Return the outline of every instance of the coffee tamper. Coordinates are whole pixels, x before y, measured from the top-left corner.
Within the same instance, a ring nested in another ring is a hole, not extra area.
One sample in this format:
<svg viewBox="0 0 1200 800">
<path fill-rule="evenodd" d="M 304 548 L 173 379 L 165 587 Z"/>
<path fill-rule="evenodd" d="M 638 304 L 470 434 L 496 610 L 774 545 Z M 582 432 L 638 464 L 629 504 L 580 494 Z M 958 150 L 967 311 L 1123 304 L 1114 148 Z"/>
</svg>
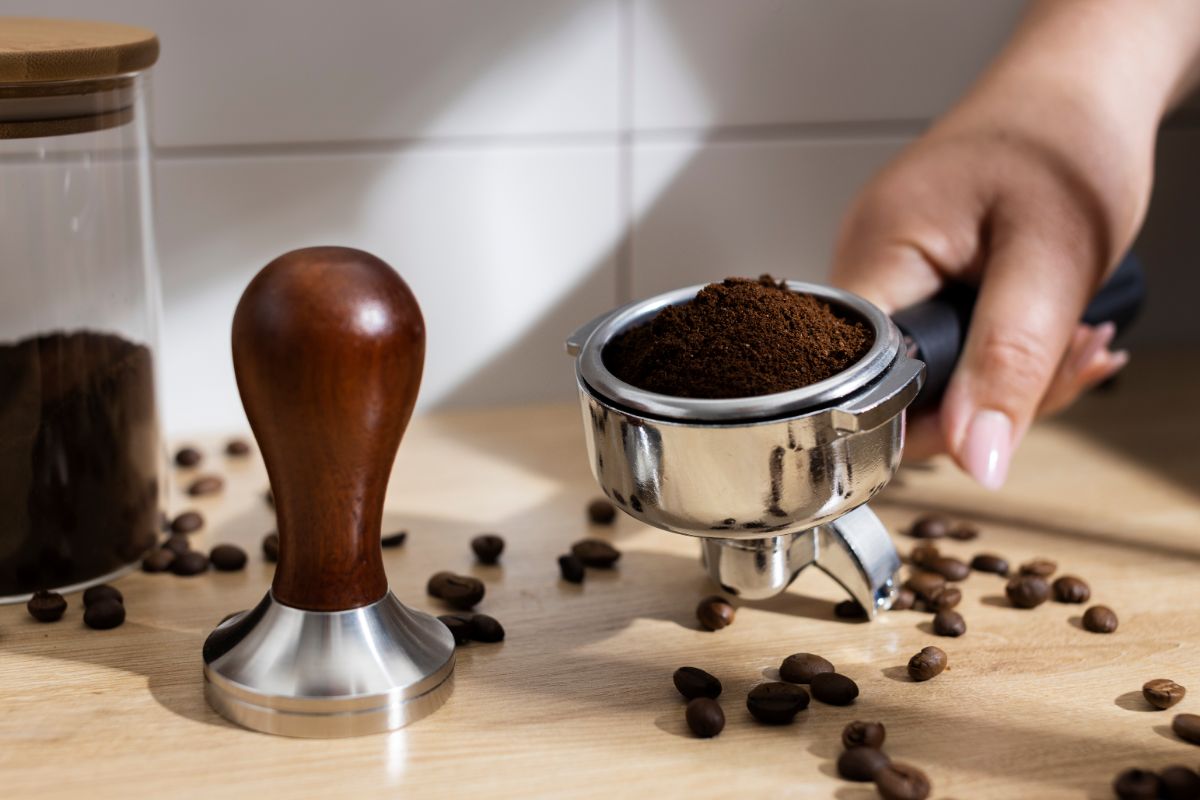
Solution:
<svg viewBox="0 0 1200 800">
<path fill-rule="evenodd" d="M 367 253 L 347 248 L 319 247 L 290 252 L 272 261 L 252 279 L 235 310 L 232 338 L 234 364 L 240 395 L 269 474 L 278 522 L 279 557 L 271 589 L 256 607 L 229 617 L 212 632 L 203 646 L 205 692 L 210 705 L 225 717 L 250 729 L 290 736 L 322 738 L 359 735 L 395 729 L 431 713 L 445 701 L 452 689 L 455 644 L 449 630 L 433 616 L 404 607 L 389 590 L 381 555 L 380 534 L 385 492 L 394 458 L 416 401 L 423 367 L 425 335 L 420 308 L 404 281 L 386 263 Z"/>
<path fill-rule="evenodd" d="M 905 409 L 918 398 L 927 405 L 938 398 L 959 355 L 974 301 L 974 291 L 960 286 L 891 318 L 857 295 L 822 285 L 788 281 L 788 289 L 817 296 L 849 318 L 860 320 L 873 332 L 873 344 L 855 364 L 825 380 L 796 390 L 755 397 L 721 400 L 682 398 L 647 392 L 618 379 L 604 365 L 603 350 L 615 336 L 654 317 L 664 307 L 688 302 L 703 286 L 688 287 L 626 305 L 585 325 L 568 338 L 567 351 L 574 357 L 590 468 L 603 490 L 623 511 L 652 526 L 700 538 L 703 561 L 711 578 L 727 592 L 751 599 L 767 598 L 785 590 L 803 569 L 814 564 L 835 579 L 871 616 L 891 606 L 900 559 L 885 527 L 865 503 L 891 480 L 902 453 Z M 1145 291 L 1139 265 L 1128 259 L 1094 298 L 1083 319 L 1092 324 L 1111 319 L 1120 327 L 1132 320 Z M 923 391 L 927 362 L 933 386 Z"/>
</svg>

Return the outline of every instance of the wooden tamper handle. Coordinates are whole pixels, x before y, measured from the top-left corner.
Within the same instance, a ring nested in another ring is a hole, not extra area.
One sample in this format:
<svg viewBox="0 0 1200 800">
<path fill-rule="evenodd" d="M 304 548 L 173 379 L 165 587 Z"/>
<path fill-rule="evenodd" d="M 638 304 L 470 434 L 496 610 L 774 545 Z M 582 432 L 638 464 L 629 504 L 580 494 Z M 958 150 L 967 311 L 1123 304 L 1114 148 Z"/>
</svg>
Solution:
<svg viewBox="0 0 1200 800">
<path fill-rule="evenodd" d="M 272 588 L 275 599 L 286 606 L 315 611 L 340 611 L 369 605 L 386 596 L 387 582 L 381 556 L 380 537 L 385 492 L 394 458 L 417 398 L 424 360 L 425 334 L 421 310 L 407 285 L 389 265 L 367 252 L 343 247 L 314 247 L 287 252 L 264 267 L 246 288 L 235 312 L 232 335 L 233 363 L 243 404 L 266 464 L 274 497 L 280 542 L 279 557 Z"/>
</svg>

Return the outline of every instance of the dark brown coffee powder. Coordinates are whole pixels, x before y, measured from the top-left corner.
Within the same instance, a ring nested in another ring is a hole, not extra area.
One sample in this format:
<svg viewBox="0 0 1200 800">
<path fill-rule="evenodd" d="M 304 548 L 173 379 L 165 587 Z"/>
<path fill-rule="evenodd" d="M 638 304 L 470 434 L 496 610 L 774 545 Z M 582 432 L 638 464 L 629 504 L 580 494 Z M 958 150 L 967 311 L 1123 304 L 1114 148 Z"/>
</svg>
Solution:
<svg viewBox="0 0 1200 800">
<path fill-rule="evenodd" d="M 642 389 L 672 396 L 712 399 L 750 397 L 797 389 L 831 377 L 860 359 L 872 343 L 872 333 L 862 321 L 844 317 L 827 303 L 811 295 L 797 294 L 765 275 L 758 279 L 732 278 L 706 286 L 692 301 L 663 309 L 651 321 L 621 333 L 608 344 L 603 354 L 605 365 L 616 377 Z"/>
</svg>

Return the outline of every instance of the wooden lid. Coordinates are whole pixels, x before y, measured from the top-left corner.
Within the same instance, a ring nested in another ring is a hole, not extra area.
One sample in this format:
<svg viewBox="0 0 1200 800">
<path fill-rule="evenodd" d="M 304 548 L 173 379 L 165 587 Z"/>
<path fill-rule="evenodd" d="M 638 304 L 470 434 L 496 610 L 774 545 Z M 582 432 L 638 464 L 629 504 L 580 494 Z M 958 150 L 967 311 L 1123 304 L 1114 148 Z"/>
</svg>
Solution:
<svg viewBox="0 0 1200 800">
<path fill-rule="evenodd" d="M 112 23 L 57 19 L 0 17 L 0 83 L 19 83 L 98 79 L 144 70 L 156 62 L 159 52 L 159 43 L 155 34 L 148 29 Z"/>
</svg>

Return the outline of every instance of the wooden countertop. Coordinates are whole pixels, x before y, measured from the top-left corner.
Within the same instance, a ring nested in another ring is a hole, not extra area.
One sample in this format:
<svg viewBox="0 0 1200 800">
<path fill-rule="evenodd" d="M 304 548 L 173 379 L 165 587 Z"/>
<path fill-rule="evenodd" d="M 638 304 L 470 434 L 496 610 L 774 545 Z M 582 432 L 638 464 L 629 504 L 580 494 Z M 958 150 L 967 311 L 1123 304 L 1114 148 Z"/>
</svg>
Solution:
<svg viewBox="0 0 1200 800">
<path fill-rule="evenodd" d="M 840 781 L 834 770 L 842 725 L 853 719 L 878 719 L 888 726 L 887 752 L 928 772 L 938 798 L 1108 797 L 1112 775 L 1126 766 L 1199 765 L 1200 749 L 1177 740 L 1168 727 L 1174 712 L 1200 712 L 1200 373 L 1195 352 L 1136 359 L 1115 390 L 1090 396 L 1067 417 L 1036 427 L 1016 461 L 1009 486 L 996 495 L 977 489 L 944 462 L 903 470 L 874 506 L 896 530 L 921 512 L 937 508 L 982 525 L 979 541 L 943 545 L 957 555 L 996 551 L 1015 563 L 1041 555 L 1091 582 L 1094 601 L 1113 606 L 1122 621 L 1115 635 L 1096 635 L 1079 628 L 1080 607 L 1049 603 L 1029 612 L 1005 607 L 1001 579 L 976 573 L 963 584 L 967 634 L 958 640 L 934 637 L 925 614 L 897 611 L 872 624 L 834 619 L 837 588 L 817 571 L 804 574 L 784 597 L 742 605 L 734 625 L 716 634 L 697 630 L 692 609 L 711 590 L 697 561 L 697 543 L 622 519 L 610 530 L 588 529 L 582 508 L 597 492 L 585 463 L 578 411 L 574 406 L 435 415 L 416 420 L 401 450 L 389 497 L 386 527 L 411 531 L 405 547 L 384 552 L 392 586 L 403 602 L 444 614 L 424 592 L 426 577 L 442 568 L 474 573 L 486 581 L 489 593 L 479 609 L 500 618 L 509 633 L 505 643 L 460 648 L 454 695 L 438 713 L 399 733 L 335 741 L 289 740 L 241 730 L 213 713 L 203 701 L 200 646 L 223 615 L 259 601 L 272 575 L 257 546 L 274 521 L 260 494 L 267 484 L 257 457 L 235 463 L 209 441 L 207 467 L 229 478 L 221 497 L 186 502 L 176 487 L 172 510 L 195 507 L 209 518 L 198 546 L 232 540 L 253 553 L 246 571 L 189 578 L 133 573 L 116 583 L 126 596 L 128 622 L 108 633 L 83 628 L 78 594 L 60 624 L 35 624 L 21 606 L 0 607 L 0 795 L 8 797 L 291 797 L 828 797 L 852 800 L 876 796 L 870 786 Z M 857 705 L 842 709 L 815 703 L 789 728 L 760 727 L 745 712 L 744 694 L 791 652 L 823 653 L 862 687 Z M 727 727 L 714 741 L 690 738 L 670 673 L 682 664 L 703 667 L 724 680 Z M 608 535 L 626 554 L 613 574 L 591 572 L 582 588 L 560 583 L 555 560 L 576 538 Z M 909 656 L 929 643 L 947 650 L 951 669 L 930 683 L 914 684 L 901 677 Z M 1150 712 L 1139 697 L 1144 680 L 1171 677 L 1192 691 L 1170 712 Z M 481 531 L 499 531 L 509 542 L 500 567 L 475 567 L 467 541 Z"/>
</svg>

